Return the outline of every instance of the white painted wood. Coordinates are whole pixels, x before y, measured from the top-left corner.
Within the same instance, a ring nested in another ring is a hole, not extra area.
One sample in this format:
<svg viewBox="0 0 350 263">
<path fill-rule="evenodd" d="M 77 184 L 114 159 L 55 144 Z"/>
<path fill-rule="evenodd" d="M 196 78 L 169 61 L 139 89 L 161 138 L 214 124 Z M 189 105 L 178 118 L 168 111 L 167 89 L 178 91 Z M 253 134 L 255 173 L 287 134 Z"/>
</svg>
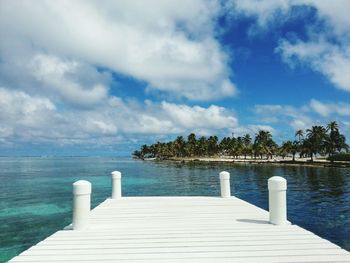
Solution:
<svg viewBox="0 0 350 263">
<path fill-rule="evenodd" d="M 223 198 L 209 197 L 123 197 L 119 199 L 108 199 L 91 211 L 89 228 L 83 231 L 62 230 L 57 232 L 10 261 L 11 262 L 120 262 L 171 262 L 175 263 L 194 262 L 204 263 L 211 262 L 255 262 L 263 263 L 284 262 L 350 262 L 350 253 L 302 228 L 295 225 L 277 225 L 269 224 L 269 213 L 235 197 Z"/>
<path fill-rule="evenodd" d="M 220 179 L 221 197 L 224 198 L 229 198 L 231 196 L 230 183 L 230 173 L 225 171 L 221 171 L 219 175 Z"/>
<path fill-rule="evenodd" d="M 74 230 L 83 230 L 87 228 L 89 223 L 89 219 L 91 206 L 91 183 L 87 181 L 83 180 L 80 180 L 74 183 L 73 184 L 73 220 L 72 224 Z"/>
<path fill-rule="evenodd" d="M 282 177 L 278 176 L 274 176 L 268 179 L 269 201 L 269 222 L 276 225 L 281 225 L 290 224 L 287 220 L 287 203 L 286 198 L 287 184 L 287 180 Z"/>
<path fill-rule="evenodd" d="M 117 171 L 113 171 L 111 174 L 112 178 L 112 194 L 111 198 L 114 199 L 116 199 L 121 198 L 122 194 L 121 183 L 121 172 Z"/>
</svg>

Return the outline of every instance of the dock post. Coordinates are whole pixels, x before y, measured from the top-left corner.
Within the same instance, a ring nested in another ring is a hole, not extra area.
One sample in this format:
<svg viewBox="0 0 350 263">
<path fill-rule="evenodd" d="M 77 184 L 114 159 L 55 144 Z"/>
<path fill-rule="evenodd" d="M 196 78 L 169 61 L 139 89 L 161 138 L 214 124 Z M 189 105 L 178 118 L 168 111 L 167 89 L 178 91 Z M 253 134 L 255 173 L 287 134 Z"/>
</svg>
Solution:
<svg viewBox="0 0 350 263">
<path fill-rule="evenodd" d="M 230 185 L 230 173 L 225 171 L 223 171 L 219 173 L 220 179 L 221 197 L 224 198 L 229 198 L 231 196 Z"/>
<path fill-rule="evenodd" d="M 91 202 L 91 183 L 87 181 L 83 180 L 80 180 L 73 183 L 73 196 L 74 194 L 73 203 L 73 230 L 83 230 L 87 228 L 88 227 Z"/>
<path fill-rule="evenodd" d="M 286 200 L 287 180 L 282 177 L 276 176 L 274 176 L 268 179 L 269 201 L 269 220 L 271 224 L 278 225 L 285 225 L 290 223 L 287 220 L 287 204 Z"/>
<path fill-rule="evenodd" d="M 112 199 L 116 199 L 121 198 L 122 194 L 121 185 L 121 172 L 117 171 L 114 171 L 110 174 L 112 174 Z"/>
</svg>

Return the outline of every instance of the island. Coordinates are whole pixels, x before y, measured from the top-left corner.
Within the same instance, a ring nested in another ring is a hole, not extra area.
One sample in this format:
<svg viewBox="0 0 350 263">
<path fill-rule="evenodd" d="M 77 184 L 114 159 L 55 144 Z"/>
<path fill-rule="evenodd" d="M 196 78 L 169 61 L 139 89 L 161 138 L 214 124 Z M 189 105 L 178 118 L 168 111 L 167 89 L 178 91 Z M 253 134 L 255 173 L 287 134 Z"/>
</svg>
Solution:
<svg viewBox="0 0 350 263">
<path fill-rule="evenodd" d="M 283 141 L 280 146 L 274 141 L 271 132 L 264 130 L 259 130 L 255 135 L 254 139 L 248 134 L 236 137 L 223 137 L 220 141 L 218 136 L 200 137 L 198 139 L 194 133 L 189 134 L 185 140 L 183 136 L 178 136 L 175 140 L 167 142 L 159 142 L 149 145 L 142 145 L 140 149 L 133 152 L 133 158 L 137 159 L 148 160 L 187 162 L 224 162 L 247 163 L 273 163 L 296 164 L 310 165 L 339 166 L 350 167 L 350 161 L 349 146 L 346 141 L 346 137 L 340 132 L 339 126 L 336 121 L 332 121 L 325 126 L 317 125 L 305 130 L 299 130 L 295 132 L 295 140 L 291 140 Z"/>
</svg>

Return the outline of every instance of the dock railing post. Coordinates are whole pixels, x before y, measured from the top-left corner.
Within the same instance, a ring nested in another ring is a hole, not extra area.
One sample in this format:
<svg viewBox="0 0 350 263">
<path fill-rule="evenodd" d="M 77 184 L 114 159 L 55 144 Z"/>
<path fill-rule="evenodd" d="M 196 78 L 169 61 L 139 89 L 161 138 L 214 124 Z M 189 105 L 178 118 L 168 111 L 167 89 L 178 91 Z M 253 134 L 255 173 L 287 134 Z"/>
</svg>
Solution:
<svg viewBox="0 0 350 263">
<path fill-rule="evenodd" d="M 227 198 L 231 197 L 230 182 L 230 173 L 225 171 L 223 171 L 219 173 L 220 179 L 221 197 L 223 198 Z"/>
<path fill-rule="evenodd" d="M 274 176 L 268 179 L 269 201 L 269 220 L 271 224 L 278 225 L 285 225 L 290 223 L 287 220 L 287 204 L 286 200 L 287 180 L 282 177 L 276 176 Z"/>
<path fill-rule="evenodd" d="M 111 173 L 112 177 L 112 199 L 116 199 L 121 198 L 122 194 L 121 185 L 121 172 L 117 171 L 114 171 Z"/>
<path fill-rule="evenodd" d="M 91 206 L 91 183 L 87 181 L 83 180 L 80 180 L 73 183 L 73 196 L 74 194 L 73 203 L 73 230 L 83 230 L 87 228 L 88 227 L 90 210 Z"/>
</svg>

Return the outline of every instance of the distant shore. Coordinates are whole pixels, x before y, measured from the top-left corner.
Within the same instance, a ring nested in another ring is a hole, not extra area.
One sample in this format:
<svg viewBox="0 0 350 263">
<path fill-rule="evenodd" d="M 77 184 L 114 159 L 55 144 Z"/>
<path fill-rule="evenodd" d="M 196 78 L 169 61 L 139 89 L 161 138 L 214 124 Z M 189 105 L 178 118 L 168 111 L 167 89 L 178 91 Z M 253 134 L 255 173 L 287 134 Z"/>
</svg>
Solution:
<svg viewBox="0 0 350 263">
<path fill-rule="evenodd" d="M 296 157 L 294 161 L 291 157 L 287 157 L 283 158 L 278 157 L 270 159 L 262 159 L 256 158 L 258 159 L 248 157 L 246 158 L 242 157 L 240 158 L 236 158 L 224 156 L 217 156 L 215 157 L 173 157 L 164 159 L 152 158 L 145 158 L 144 161 L 155 161 L 160 162 L 167 161 L 179 163 L 218 163 L 251 164 L 264 164 L 295 165 L 309 166 L 326 167 L 339 167 L 350 168 L 350 162 L 336 161 L 332 162 L 323 158 L 316 158 L 312 163 L 309 158 L 298 158 Z"/>
</svg>

